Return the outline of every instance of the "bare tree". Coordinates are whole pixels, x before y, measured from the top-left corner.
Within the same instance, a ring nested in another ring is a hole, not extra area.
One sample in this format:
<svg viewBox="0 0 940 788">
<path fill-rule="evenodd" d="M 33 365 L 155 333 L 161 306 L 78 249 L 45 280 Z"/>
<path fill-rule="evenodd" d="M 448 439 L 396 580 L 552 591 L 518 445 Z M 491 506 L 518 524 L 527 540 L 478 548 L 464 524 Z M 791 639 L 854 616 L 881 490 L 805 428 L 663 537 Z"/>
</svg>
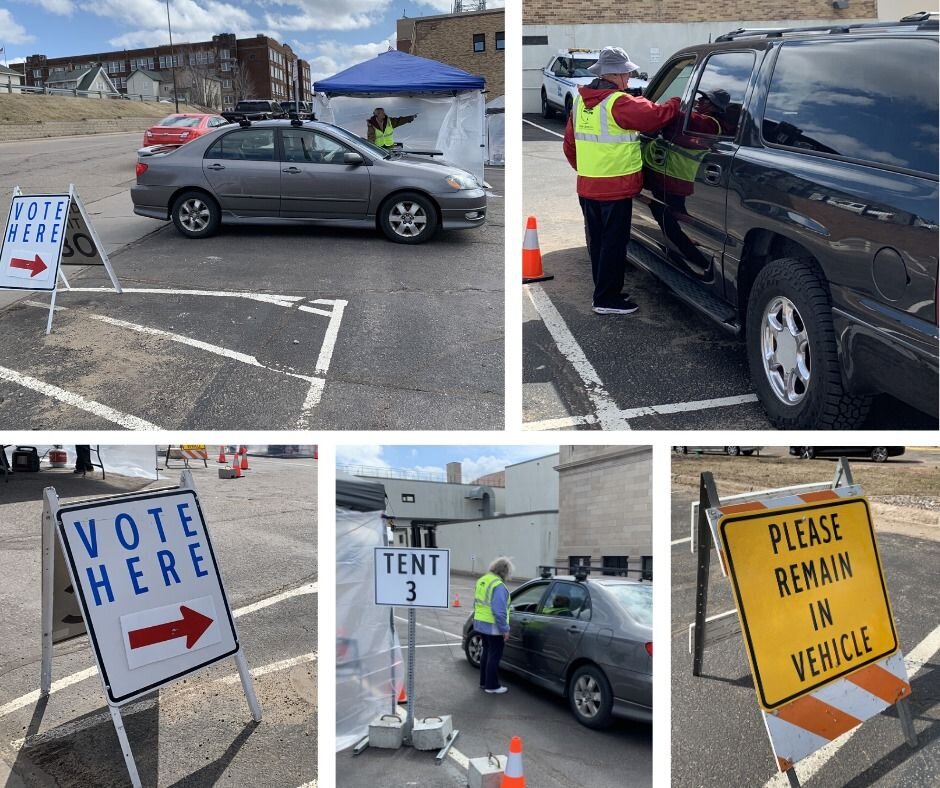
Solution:
<svg viewBox="0 0 940 788">
<path fill-rule="evenodd" d="M 209 79 L 215 65 L 210 66 L 205 49 L 197 51 L 192 45 L 185 45 L 180 47 L 180 60 L 185 83 L 189 90 L 191 102 L 205 108 L 215 108 L 213 83 Z M 207 62 L 199 62 L 200 59 Z"/>
<path fill-rule="evenodd" d="M 255 88 L 253 80 L 246 66 L 233 60 L 231 74 L 233 90 L 236 102 L 238 101 L 255 98 Z"/>
</svg>

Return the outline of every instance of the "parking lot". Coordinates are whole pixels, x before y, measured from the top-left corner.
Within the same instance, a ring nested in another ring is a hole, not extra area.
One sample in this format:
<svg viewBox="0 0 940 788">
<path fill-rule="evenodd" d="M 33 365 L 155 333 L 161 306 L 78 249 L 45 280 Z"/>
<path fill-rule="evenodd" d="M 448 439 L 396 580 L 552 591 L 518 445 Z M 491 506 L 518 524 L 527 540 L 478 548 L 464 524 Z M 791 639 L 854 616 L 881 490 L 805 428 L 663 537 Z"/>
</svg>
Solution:
<svg viewBox="0 0 940 788">
<path fill-rule="evenodd" d="M 809 788 L 838 785 L 907 788 L 935 784 L 940 764 L 940 676 L 937 670 L 940 630 L 935 619 L 940 597 L 934 577 L 940 556 L 940 450 L 909 449 L 904 456 L 879 465 L 867 460 L 850 460 L 855 479 L 869 498 L 894 617 L 912 688 L 911 709 L 920 744 L 915 751 L 906 744 L 893 706 L 795 765 L 801 784 Z M 702 676 L 693 678 L 688 629 L 695 617 L 696 561 L 690 550 L 690 504 L 697 499 L 698 474 L 712 471 L 719 495 L 832 479 L 835 460 L 789 458 L 785 448 L 762 452 L 763 457 L 674 456 L 672 479 L 672 785 L 717 788 L 732 785 L 786 788 L 788 780 L 777 768 L 759 709 L 742 637 L 736 636 L 706 648 Z M 714 615 L 734 608 L 730 585 L 712 560 L 707 615 Z"/>
<path fill-rule="evenodd" d="M 751 387 L 744 344 L 689 307 L 656 278 L 628 265 L 625 287 L 641 310 L 628 317 L 594 315 L 591 309 L 591 266 L 584 243 L 583 222 L 576 194 L 576 175 L 562 155 L 563 122 L 560 117 L 545 121 L 540 115 L 526 115 L 523 120 L 524 214 L 537 216 L 544 270 L 555 279 L 523 287 L 523 420 L 527 429 L 772 429 Z M 937 421 L 889 397 L 878 397 L 864 429 L 936 429 Z"/>
<path fill-rule="evenodd" d="M 479 671 L 469 666 L 461 646 L 462 626 L 472 611 L 474 579 L 464 575 L 451 574 L 451 593 L 458 592 L 463 607 L 443 610 L 419 609 L 417 613 L 417 637 L 415 715 L 420 718 L 450 713 L 459 735 L 444 764 L 435 767 L 434 753 L 403 748 L 397 751 L 369 749 L 357 757 L 348 750 L 337 755 L 337 785 L 366 788 L 414 785 L 431 788 L 461 788 L 467 784 L 467 760 L 492 753 L 506 755 L 512 736 L 522 737 L 526 784 L 543 788 L 565 788 L 652 785 L 652 727 L 618 720 L 608 730 L 593 731 L 576 722 L 565 701 L 503 671 L 501 678 L 510 691 L 504 695 L 487 695 L 479 690 Z M 407 613 L 403 609 L 396 619 L 404 646 L 407 638 Z"/>
<path fill-rule="evenodd" d="M 251 457 L 246 479 L 220 481 L 214 465 L 193 467 L 195 484 L 263 714 L 261 723 L 253 723 L 233 659 L 227 659 L 123 706 L 124 723 L 144 786 L 235 786 L 256 785 L 312 788 L 316 783 L 316 728 L 317 534 L 316 460 Z M 0 783 L 11 788 L 125 786 L 129 780 L 86 636 L 57 645 L 53 654 L 52 691 L 46 701 L 38 701 L 41 643 L 40 616 L 40 529 L 43 487 L 53 485 L 63 501 L 171 486 L 177 482 L 179 470 L 162 471 L 158 483 L 109 474 L 105 483 L 98 471 L 83 478 L 65 470 L 43 470 L 38 473 L 15 473 L 0 489 L 0 600 L 4 609 L 0 647 Z"/>
<path fill-rule="evenodd" d="M 183 239 L 170 224 L 133 215 L 128 189 L 133 185 L 138 133 L 7 143 L 0 146 L 0 179 L 34 193 L 65 190 L 74 181 L 110 256 L 125 293 L 115 295 L 102 268 L 64 268 L 73 290 L 59 291 L 52 335 L 44 335 L 49 294 L 0 293 L 0 332 L 17 340 L 0 346 L 0 419 L 25 429 L 161 428 L 326 429 L 503 428 L 503 172 L 488 168 L 488 223 L 479 229 L 441 234 L 429 243 L 413 247 L 389 243 L 378 232 L 296 227 L 223 227 L 219 235 L 201 242 Z M 6 216 L 9 194 L 5 193 L 0 210 Z"/>
</svg>

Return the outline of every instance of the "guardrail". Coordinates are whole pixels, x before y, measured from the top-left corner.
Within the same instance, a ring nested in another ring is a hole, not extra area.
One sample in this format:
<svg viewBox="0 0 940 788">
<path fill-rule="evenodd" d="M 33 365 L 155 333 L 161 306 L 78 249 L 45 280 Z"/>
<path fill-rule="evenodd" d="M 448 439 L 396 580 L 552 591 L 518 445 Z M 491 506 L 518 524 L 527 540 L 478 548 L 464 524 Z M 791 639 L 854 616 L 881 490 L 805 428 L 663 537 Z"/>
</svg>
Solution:
<svg viewBox="0 0 940 788">
<path fill-rule="evenodd" d="M 0 89 L 5 89 L 8 94 L 15 93 L 49 95 L 56 95 L 70 97 L 92 97 L 100 99 L 110 99 L 139 101 L 144 102 L 148 101 L 168 103 L 173 103 L 173 99 L 169 97 L 162 97 L 153 95 L 139 94 L 114 93 L 106 91 L 82 91 L 77 89 L 40 87 L 24 85 L 16 85 L 11 83 L 0 84 Z M 187 102 L 181 99 L 183 103 Z"/>
</svg>

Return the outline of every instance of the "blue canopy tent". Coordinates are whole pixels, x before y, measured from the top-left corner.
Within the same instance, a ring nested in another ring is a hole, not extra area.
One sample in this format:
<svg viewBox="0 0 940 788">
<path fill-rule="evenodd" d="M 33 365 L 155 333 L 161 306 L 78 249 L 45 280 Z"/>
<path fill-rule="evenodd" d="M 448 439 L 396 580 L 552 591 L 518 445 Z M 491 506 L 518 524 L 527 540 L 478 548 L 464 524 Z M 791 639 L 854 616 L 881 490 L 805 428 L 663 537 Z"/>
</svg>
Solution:
<svg viewBox="0 0 940 788">
<path fill-rule="evenodd" d="M 485 79 L 444 63 L 394 50 L 390 50 L 314 84 L 317 117 L 333 122 L 364 138 L 367 134 L 366 122 L 376 107 L 381 105 L 391 117 L 418 114 L 416 120 L 395 129 L 395 139 L 405 147 L 432 148 L 442 151 L 445 159 L 473 173 L 482 183 L 486 141 L 484 91 Z"/>
</svg>

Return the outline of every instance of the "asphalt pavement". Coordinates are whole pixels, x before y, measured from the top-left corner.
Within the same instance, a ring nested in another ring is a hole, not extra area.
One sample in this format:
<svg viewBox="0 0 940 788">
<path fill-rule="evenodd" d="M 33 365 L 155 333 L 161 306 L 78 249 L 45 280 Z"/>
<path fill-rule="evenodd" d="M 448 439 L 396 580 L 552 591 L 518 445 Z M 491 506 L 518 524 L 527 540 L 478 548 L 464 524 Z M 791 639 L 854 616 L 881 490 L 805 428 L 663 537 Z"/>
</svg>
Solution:
<svg viewBox="0 0 940 788">
<path fill-rule="evenodd" d="M 193 476 L 263 714 L 261 723 L 253 723 L 233 660 L 228 659 L 123 706 L 124 723 L 144 787 L 199 788 L 209 785 L 309 788 L 316 782 L 317 461 L 252 457 L 245 479 L 219 480 L 215 465 L 193 467 Z M 129 781 L 86 636 L 65 642 L 54 649 L 52 692 L 46 702 L 37 702 L 40 666 L 40 532 L 42 487 L 53 486 L 63 501 L 169 486 L 177 482 L 179 471 L 163 471 L 159 483 L 111 475 L 103 482 L 98 471 L 84 479 L 66 470 L 44 470 L 37 474 L 17 473 L 0 486 L 0 603 L 5 611 L 0 626 L 0 783 L 12 788 L 75 788 L 125 786 Z"/>
<path fill-rule="evenodd" d="M 689 512 L 693 497 L 684 486 L 673 490 L 672 509 L 672 783 L 673 787 L 724 788 L 730 785 L 786 788 L 788 779 L 778 772 L 757 701 L 742 638 L 738 635 L 706 649 L 702 676 L 693 678 L 687 626 L 695 620 L 696 561 L 689 548 Z M 885 576 L 903 653 L 923 657 L 925 662 L 912 679 L 911 709 L 920 744 L 913 750 L 906 745 L 894 706 L 865 722 L 840 744 L 796 764 L 804 788 L 836 786 L 892 788 L 919 788 L 936 785 L 940 767 L 940 636 L 936 613 L 940 606 L 940 590 L 936 582 L 936 568 L 940 563 L 940 528 L 935 527 L 931 538 L 916 538 L 902 534 L 879 531 L 877 516 L 875 523 Z M 708 616 L 735 609 L 728 580 L 721 576 L 714 553 L 708 599 Z M 807 462 L 807 482 L 828 477 L 832 467 Z M 906 473 L 903 463 L 892 467 L 899 474 Z M 934 455 L 924 460 L 936 463 Z"/>
<path fill-rule="evenodd" d="M 443 233 L 422 246 L 389 243 L 379 232 L 322 228 L 224 226 L 218 236 L 198 242 L 181 237 L 170 224 L 134 216 L 129 195 L 139 134 L 123 134 L 100 139 L 71 138 L 0 145 L 0 175 L 5 185 L 0 214 L 6 216 L 8 190 L 17 183 L 26 191 L 62 190 L 74 181 L 87 203 L 125 292 L 114 294 L 103 268 L 67 269 L 72 291 L 59 291 L 52 335 L 44 335 L 49 294 L 3 295 L 0 333 L 17 341 L 0 344 L 0 421 L 25 429 L 152 429 L 223 429 L 235 424 L 244 429 L 502 429 L 504 425 L 503 170 L 488 168 L 489 202 L 487 225 L 473 230 Z"/>
<path fill-rule="evenodd" d="M 625 288 L 641 308 L 632 316 L 598 316 L 591 311 L 592 293 L 591 267 L 584 241 L 583 221 L 576 195 L 576 176 L 562 152 L 563 121 L 558 117 L 546 121 L 538 115 L 523 116 L 523 212 L 537 217 L 543 269 L 555 279 L 523 287 L 523 421 L 527 429 L 772 429 L 751 387 L 744 344 L 674 296 L 658 279 L 628 264 Z M 889 397 L 878 397 L 864 429 L 936 429 L 937 421 Z"/>
<path fill-rule="evenodd" d="M 479 671 L 469 665 L 461 647 L 462 626 L 473 609 L 465 600 L 473 600 L 473 578 L 452 573 L 451 588 L 464 601 L 461 609 L 418 609 L 415 716 L 419 719 L 449 713 L 459 734 L 448 758 L 436 767 L 433 753 L 403 748 L 395 751 L 370 749 L 355 757 L 349 749 L 337 754 L 336 781 L 345 788 L 398 788 L 404 785 L 425 788 L 462 788 L 467 785 L 466 759 L 507 753 L 511 737 L 521 736 L 526 783 L 541 788 L 620 788 L 626 784 L 638 788 L 652 786 L 652 726 L 617 720 L 609 730 L 593 731 L 576 722 L 565 701 L 505 672 L 501 678 L 510 692 L 494 697 L 479 690 Z M 398 613 L 399 636 L 405 641 L 407 630 L 407 610 Z"/>
</svg>

